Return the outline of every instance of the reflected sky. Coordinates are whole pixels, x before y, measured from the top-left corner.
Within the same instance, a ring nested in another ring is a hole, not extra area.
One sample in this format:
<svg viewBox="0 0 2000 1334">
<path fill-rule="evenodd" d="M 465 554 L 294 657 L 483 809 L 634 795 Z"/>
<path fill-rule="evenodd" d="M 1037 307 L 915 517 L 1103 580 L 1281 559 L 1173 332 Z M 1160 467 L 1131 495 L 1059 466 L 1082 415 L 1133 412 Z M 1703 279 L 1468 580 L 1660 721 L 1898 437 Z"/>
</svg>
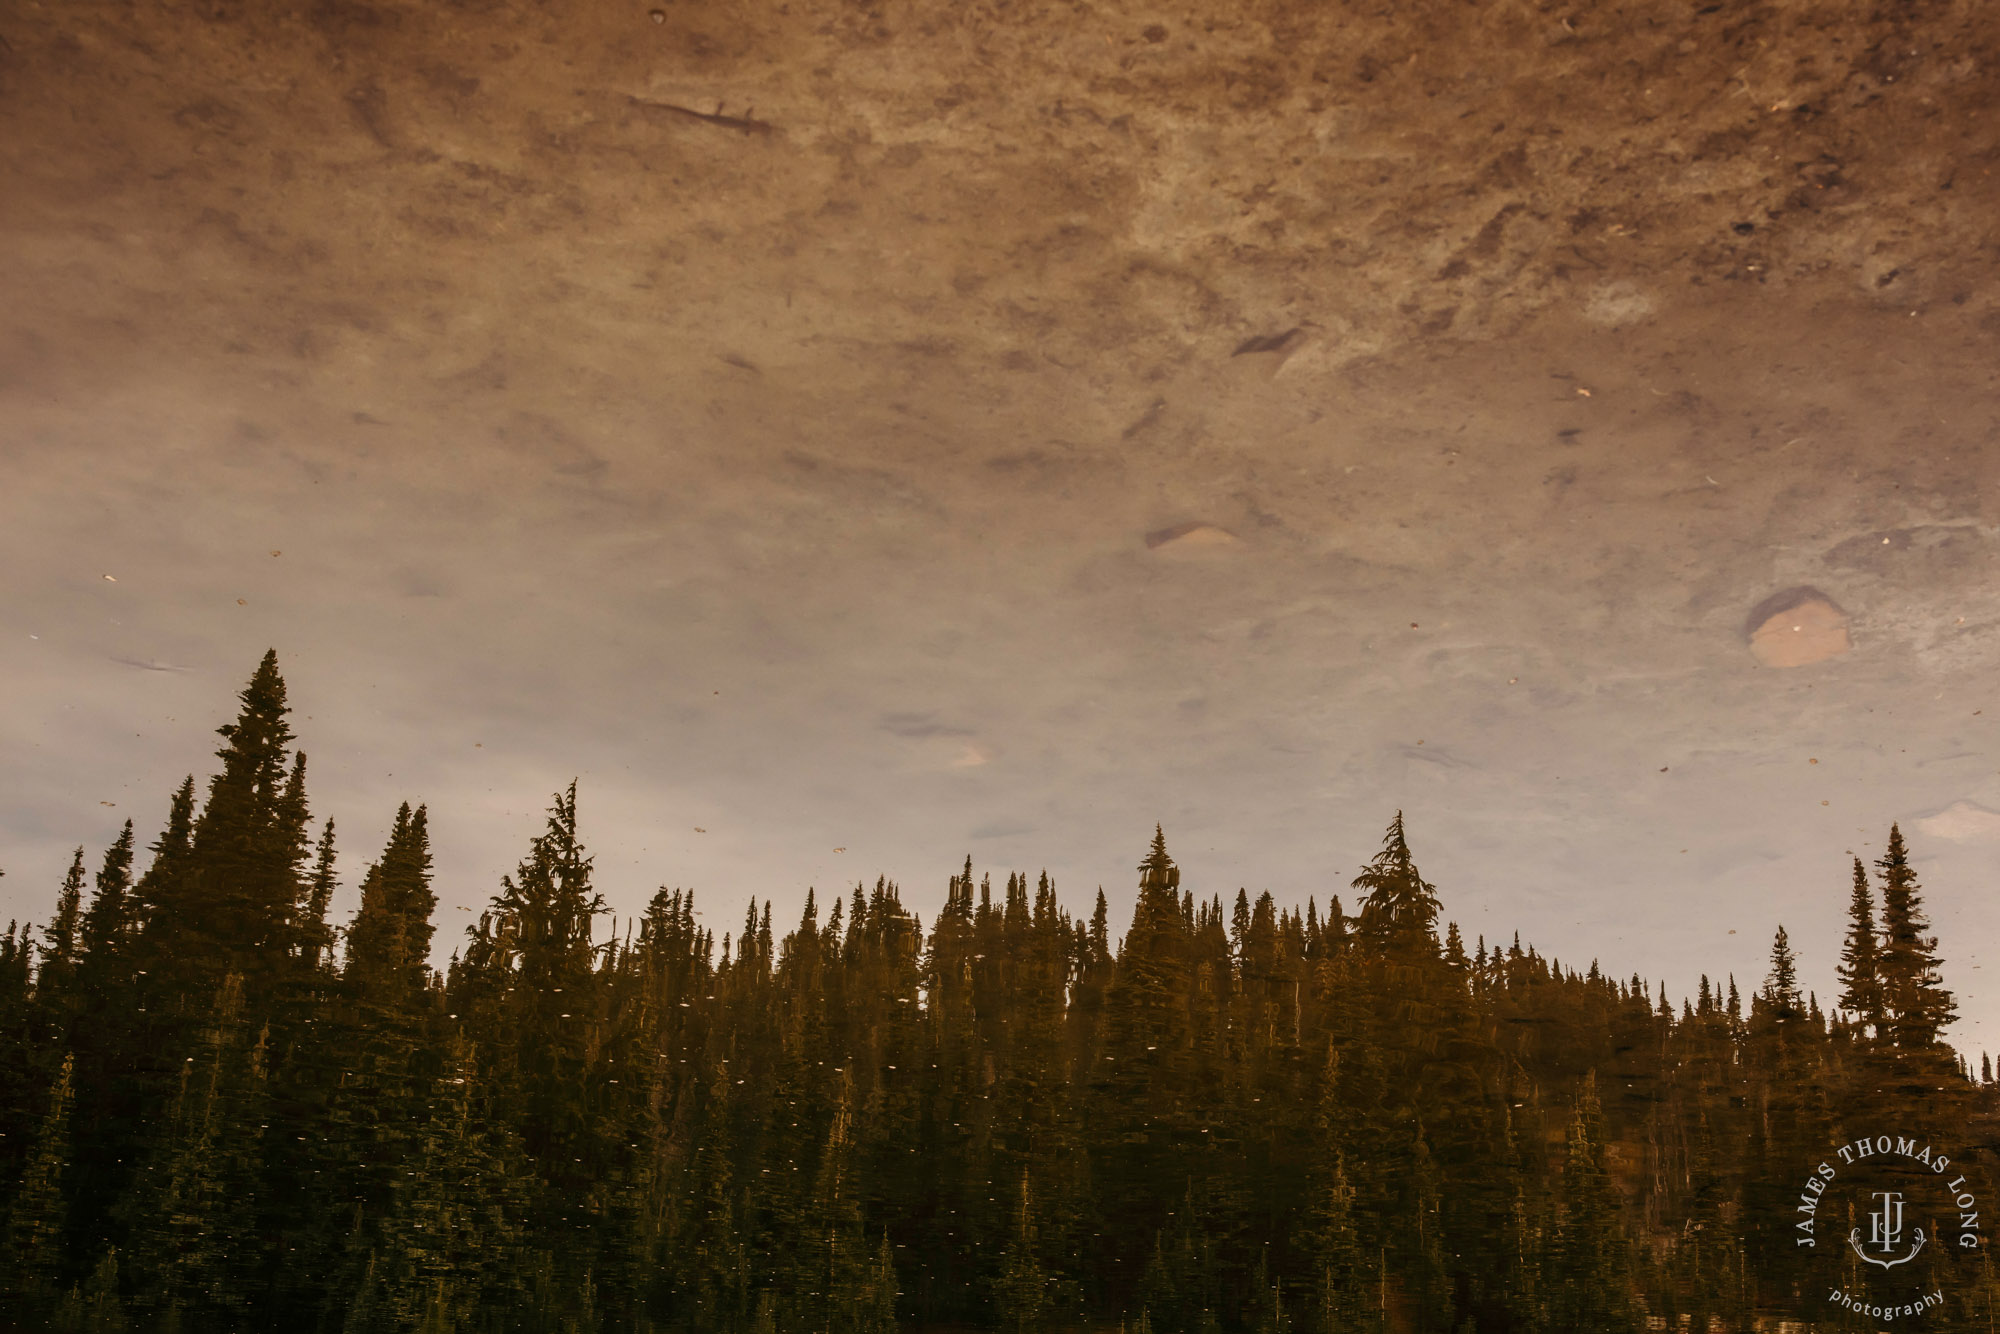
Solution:
<svg viewBox="0 0 2000 1334">
<path fill-rule="evenodd" d="M 0 682 L 0 913 L 41 918 L 76 842 L 96 853 L 128 815 L 148 840 L 265 646 L 280 650 L 319 813 L 339 822 L 348 895 L 402 799 L 430 803 L 447 948 L 574 775 L 605 893 L 628 914 L 660 883 L 694 887 L 720 931 L 753 892 L 794 913 L 804 894 L 888 874 L 928 916 L 954 868 L 1049 870 L 1074 911 L 1102 884 L 1122 911 L 1155 821 L 1196 893 L 1340 894 L 1396 809 L 1461 928 L 1692 992 L 1700 970 L 1755 985 L 1780 922 L 1827 999 L 1853 855 L 1876 856 L 1892 819 L 1909 833 L 1973 1051 L 2000 1037 L 1983 947 L 2000 936 L 1996 649 L 1993 163 L 2000 160 L 1992 36 L 1900 28 L 1888 44 L 1770 23 L 1750 61 L 1674 31 L 1613 32 L 1499 5 L 1465 18 L 1105 6 L 1086 14 L 921 5 L 484 11 L 472 38 L 440 7 L 344 5 L 298 17 L 35 11 L 8 18 L 0 285 Z"/>
</svg>

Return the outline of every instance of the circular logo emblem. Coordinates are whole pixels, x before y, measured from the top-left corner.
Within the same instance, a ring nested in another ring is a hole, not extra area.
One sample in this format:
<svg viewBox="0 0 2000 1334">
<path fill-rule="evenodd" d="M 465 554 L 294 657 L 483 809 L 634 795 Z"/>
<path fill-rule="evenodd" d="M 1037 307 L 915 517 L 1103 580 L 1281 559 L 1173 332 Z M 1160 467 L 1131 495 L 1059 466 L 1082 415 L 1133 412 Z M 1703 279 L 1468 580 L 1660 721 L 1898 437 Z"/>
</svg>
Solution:
<svg viewBox="0 0 2000 1334">
<path fill-rule="evenodd" d="M 1884 1322 L 1920 1316 L 1943 1305 L 1956 1275 L 1969 1273 L 1983 1245 L 1979 1195 L 1965 1170 L 1955 1165 L 1950 1151 L 1917 1134 L 1881 1133 L 1842 1144 L 1815 1166 L 1802 1182 L 1795 1208 L 1795 1245 L 1813 1252 L 1826 1303 L 1868 1320 Z"/>
</svg>

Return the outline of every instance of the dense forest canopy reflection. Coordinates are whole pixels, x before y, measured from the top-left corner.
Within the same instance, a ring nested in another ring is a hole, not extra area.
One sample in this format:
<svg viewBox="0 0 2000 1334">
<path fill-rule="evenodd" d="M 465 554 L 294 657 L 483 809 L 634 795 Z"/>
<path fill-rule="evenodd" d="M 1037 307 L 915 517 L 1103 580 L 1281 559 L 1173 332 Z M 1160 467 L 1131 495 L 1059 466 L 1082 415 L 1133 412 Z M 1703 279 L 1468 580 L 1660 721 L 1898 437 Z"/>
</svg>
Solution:
<svg viewBox="0 0 2000 1334">
<path fill-rule="evenodd" d="M 1133 921 L 1115 945 L 1102 891 L 1087 922 L 1061 911 L 1049 879 L 975 880 L 969 858 L 927 930 L 886 879 L 817 905 L 780 936 L 767 900 L 718 941 L 683 890 L 660 890 L 641 919 L 603 932 L 573 784 L 443 971 L 435 971 L 427 810 L 403 806 L 345 927 L 330 924 L 335 829 L 312 813 L 274 653 L 249 682 L 202 802 L 190 777 L 138 875 L 130 823 L 91 880 L 80 848 L 45 926 L 0 937 L 0 1156 L 6 1219 L 0 1289 L 23 1329 L 884 1331 L 904 1325 L 1185 1331 L 1738 1330 L 1782 1318 L 1874 1326 L 1826 1296 L 1894 1271 L 1931 1328 L 1985 1328 L 1999 1289 L 1971 1199 L 1988 1186 L 2000 1090 L 1939 1038 L 1954 1009 L 1901 832 L 1825 904 L 1849 920 L 1837 999 L 1803 995 L 1782 926 L 1761 981 L 1703 978 L 1694 999 L 1547 958 L 1520 942 L 1467 944 L 1416 867 L 1399 814 L 1348 893 L 1297 910 L 1185 888 L 1159 831 L 1143 860 Z M 1870 1259 L 1856 1216 L 1814 1208 L 1853 1164 L 1903 1166 L 1918 1250 Z M 1961 1214 L 1922 1193 L 1950 1159 Z"/>
</svg>

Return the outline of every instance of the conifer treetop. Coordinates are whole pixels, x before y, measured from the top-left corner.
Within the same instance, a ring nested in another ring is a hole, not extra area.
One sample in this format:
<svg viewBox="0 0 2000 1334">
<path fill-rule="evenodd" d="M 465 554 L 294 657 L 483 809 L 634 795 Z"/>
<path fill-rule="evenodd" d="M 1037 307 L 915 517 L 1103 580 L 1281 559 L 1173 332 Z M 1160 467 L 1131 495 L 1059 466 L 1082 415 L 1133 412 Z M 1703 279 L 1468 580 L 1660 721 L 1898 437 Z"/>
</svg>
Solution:
<svg viewBox="0 0 2000 1334">
<path fill-rule="evenodd" d="M 1899 827 L 1893 823 L 1884 856 L 1875 863 L 1881 879 L 1880 945 L 1877 966 L 1881 996 L 1882 1025 L 1893 1045 L 1904 1048 L 1926 1048 L 1938 1043 L 1941 1031 L 1957 1017 L 1955 997 L 1942 983 L 1942 961 L 1923 906 L 1920 886 Z"/>
<path fill-rule="evenodd" d="M 1764 995 L 1778 1017 L 1788 1019 L 1796 1016 L 1803 1011 L 1797 981 L 1796 959 L 1791 950 L 1787 933 L 1782 923 L 1777 928 L 1771 949 L 1771 968 L 1766 983 Z"/>
<path fill-rule="evenodd" d="M 1142 890 L 1146 888 L 1177 888 L 1180 881 L 1179 870 L 1167 852 L 1162 828 L 1158 824 L 1148 854 L 1139 865 Z"/>
<path fill-rule="evenodd" d="M 1352 882 L 1353 888 L 1364 892 L 1359 921 L 1362 934 L 1382 947 L 1427 945 L 1434 951 L 1437 945 L 1435 924 L 1441 909 L 1435 887 L 1421 878 L 1406 840 L 1403 817 L 1399 809 L 1387 829 L 1381 849 Z"/>
</svg>

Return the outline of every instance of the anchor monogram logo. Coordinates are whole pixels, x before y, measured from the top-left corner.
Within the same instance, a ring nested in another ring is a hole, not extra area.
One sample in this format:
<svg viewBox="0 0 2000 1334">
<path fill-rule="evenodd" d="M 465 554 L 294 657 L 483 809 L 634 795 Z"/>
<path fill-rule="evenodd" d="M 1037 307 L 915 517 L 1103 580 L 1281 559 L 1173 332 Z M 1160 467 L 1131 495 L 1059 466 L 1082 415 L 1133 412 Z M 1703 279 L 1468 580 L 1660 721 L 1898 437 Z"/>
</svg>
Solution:
<svg viewBox="0 0 2000 1334">
<path fill-rule="evenodd" d="M 1861 1229 L 1857 1226 L 1850 1233 L 1850 1244 L 1857 1255 L 1867 1263 L 1888 1269 L 1908 1262 L 1921 1251 L 1927 1239 L 1922 1228 L 1913 1228 L 1914 1242 L 1907 1253 L 1895 1258 L 1880 1258 L 1892 1254 L 1903 1241 L 1905 1196 L 1899 1191 L 1876 1191 L 1872 1197 L 1880 1203 L 1868 1214 L 1870 1225 L 1868 1246 L 1878 1251 L 1881 1255 L 1871 1255 L 1864 1248 L 1860 1238 Z"/>
</svg>

